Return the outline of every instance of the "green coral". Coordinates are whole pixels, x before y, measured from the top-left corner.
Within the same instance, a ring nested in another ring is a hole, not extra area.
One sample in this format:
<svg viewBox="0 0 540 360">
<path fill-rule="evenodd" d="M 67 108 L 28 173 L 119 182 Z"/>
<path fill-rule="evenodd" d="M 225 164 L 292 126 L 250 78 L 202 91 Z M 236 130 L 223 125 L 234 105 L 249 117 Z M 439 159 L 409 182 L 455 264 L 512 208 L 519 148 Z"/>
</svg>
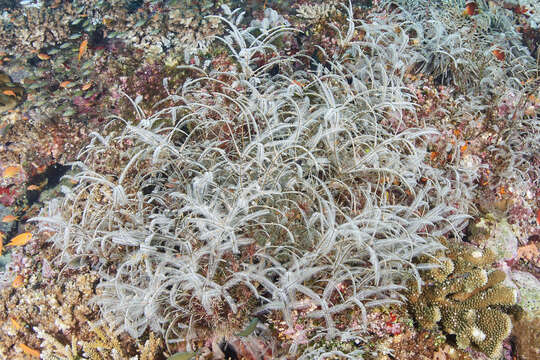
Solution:
<svg viewBox="0 0 540 360">
<path fill-rule="evenodd" d="M 499 270 L 490 271 L 489 267 L 494 259 L 494 253 L 490 249 L 483 250 L 463 244 L 448 244 L 448 250 L 438 252 L 434 258 L 422 257 L 419 261 L 429 264 L 438 266 L 425 271 L 423 278 L 425 283 L 420 292 L 415 288 L 410 290 L 409 294 L 410 306 L 416 320 L 421 327 L 427 329 L 434 329 L 439 326 L 448 334 L 455 335 L 458 347 L 464 349 L 472 345 L 491 358 L 497 358 L 501 353 L 503 340 L 510 334 L 512 326 L 511 319 L 507 313 L 508 308 L 517 303 L 517 293 L 515 289 L 504 285 L 505 273 Z"/>
</svg>

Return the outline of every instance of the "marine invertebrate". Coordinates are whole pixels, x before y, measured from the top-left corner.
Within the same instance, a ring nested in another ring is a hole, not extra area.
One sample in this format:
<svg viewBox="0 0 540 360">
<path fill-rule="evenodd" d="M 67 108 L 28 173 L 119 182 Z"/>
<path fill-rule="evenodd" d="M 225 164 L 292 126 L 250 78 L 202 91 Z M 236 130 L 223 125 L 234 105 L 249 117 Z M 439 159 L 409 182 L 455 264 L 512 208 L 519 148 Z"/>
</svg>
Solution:
<svg viewBox="0 0 540 360">
<path fill-rule="evenodd" d="M 397 5 L 400 9 L 404 27 L 415 39 L 423 56 L 421 63 L 421 71 L 432 74 L 444 83 L 454 83 L 464 92 L 479 94 L 499 87 L 518 88 L 521 80 L 525 80 L 535 72 L 535 62 L 528 50 L 522 43 L 521 36 L 516 29 L 511 10 L 496 6 L 490 6 L 487 1 L 470 2 L 463 0 L 445 0 L 433 3 L 427 1 L 387 0 L 383 3 Z M 463 13 L 469 3 L 474 3 L 477 10 L 468 14 Z"/>
<path fill-rule="evenodd" d="M 71 343 L 68 345 L 63 344 L 57 339 L 38 327 L 34 327 L 37 337 L 42 340 L 41 345 L 41 351 L 42 357 L 49 359 L 62 359 L 71 360 L 84 359 L 97 360 L 122 359 L 129 358 L 135 360 L 150 360 L 159 357 L 163 344 L 161 339 L 157 337 L 154 333 L 150 333 L 148 339 L 142 344 L 138 344 L 137 355 L 129 357 L 123 347 L 118 335 L 115 335 L 112 330 L 104 326 L 100 327 L 91 325 L 91 334 L 90 338 L 83 341 L 77 339 L 75 335 L 71 335 Z"/>
<path fill-rule="evenodd" d="M 455 335 L 458 347 L 463 349 L 473 345 L 492 359 L 497 358 L 501 353 L 503 340 L 510 335 L 512 327 L 511 319 L 504 310 L 517 303 L 517 289 L 504 285 L 505 273 L 500 270 L 488 270 L 495 258 L 494 254 L 489 250 L 481 250 L 472 246 L 449 244 L 449 248 L 436 254 L 435 258 L 422 260 L 437 266 L 424 272 L 425 284 L 420 293 L 415 287 L 410 291 L 409 296 L 410 306 L 416 320 L 422 328 L 433 329 L 440 325 L 447 334 Z"/>
<path fill-rule="evenodd" d="M 473 244 L 485 248 L 491 249 L 494 253 L 496 262 L 508 261 L 515 258 L 517 254 L 518 240 L 512 228 L 505 218 L 490 213 L 469 225 L 469 235 L 468 240 Z"/>
<path fill-rule="evenodd" d="M 218 18 L 229 30 L 214 41 L 227 51 L 231 63 L 225 68 L 214 67 L 211 61 L 181 66 L 190 75 L 178 90 L 169 89 L 167 80 L 162 81 L 167 95 L 161 102 L 174 104 L 148 115 L 139 107 L 142 96 L 130 100 L 135 109 L 130 118 L 113 118 L 107 134 L 95 134 L 74 165 L 81 170 L 71 178 L 77 185 L 65 191 L 65 198 L 51 201 L 36 220 L 42 229 L 54 233 L 50 239 L 61 252 L 61 261 L 70 266 L 88 265 L 100 274 L 100 295 L 95 298 L 104 319 L 136 338 L 149 329 L 164 335 L 167 342 L 187 342 L 224 319 L 242 323 L 248 317 L 277 314 L 291 330 L 309 321 L 311 326 L 299 343 L 321 338 L 356 339 L 359 331 L 349 331 L 337 315 L 354 311 L 366 322 L 366 308 L 403 299 L 397 291 L 404 288 L 404 279 L 420 269 L 411 259 L 440 250 L 439 236 L 465 228 L 467 216 L 453 205 L 468 198 L 465 184 L 426 163 L 426 139 L 438 132 L 431 128 L 407 128 L 398 131 L 382 122 L 391 112 L 398 122 L 404 110 L 414 111 L 413 97 L 403 84 L 404 73 L 414 62 L 416 53 L 404 32 L 396 33 L 390 18 L 373 18 L 369 24 L 355 19 L 348 8 L 349 20 L 343 29 L 336 28 L 340 46 L 325 66 L 310 58 L 306 66 L 304 54 L 288 56 L 279 49 L 280 40 L 295 30 L 285 25 L 270 26 L 270 19 L 245 28 L 240 11 L 226 11 L 227 16 Z M 295 342 L 289 351 L 294 353 L 299 348 Z M 360 31 L 365 34 L 362 40 L 355 37 Z M 314 309 L 303 312 L 308 302 Z"/>
<path fill-rule="evenodd" d="M 449 92 L 440 99 L 446 98 L 438 108 L 428 101 L 424 106 L 431 108 L 430 115 L 417 114 L 438 129 L 444 135 L 438 145 L 433 143 L 431 149 L 436 161 L 461 163 L 463 168 L 467 168 L 470 176 L 478 178 L 478 188 L 474 190 L 477 202 L 485 213 L 495 211 L 494 203 L 504 210 L 509 204 L 513 205 L 509 222 L 519 228 L 517 236 L 522 243 L 534 232 L 531 216 L 526 216 L 526 212 L 532 211 L 538 206 L 536 191 L 540 177 L 538 163 L 540 152 L 538 132 L 540 122 L 537 116 L 538 63 L 524 44 L 524 35 L 519 32 L 519 18 L 508 2 L 445 0 L 435 2 L 402 0 L 383 1 L 400 25 L 400 31 L 405 31 L 417 47 L 420 55 L 417 63 L 418 77 L 433 76 L 430 87 L 439 84 Z M 465 12 L 467 4 L 474 4 L 475 11 Z M 526 2 L 520 2 L 519 7 L 524 6 L 532 10 Z M 440 153 L 447 155 L 439 158 Z"/>
<path fill-rule="evenodd" d="M 88 303 L 92 296 L 97 279 L 94 274 L 79 274 L 66 280 L 45 286 L 38 271 L 37 261 L 16 252 L 12 257 L 14 261 L 8 265 L 8 271 L 0 273 L 2 283 L 6 277 L 17 272 L 25 276 L 25 283 L 14 291 L 9 287 L 0 289 L 0 295 L 2 307 L 2 313 L 0 317 L 0 325 L 2 332 L 0 339 L 0 356 L 7 359 L 16 359 L 20 358 L 18 343 L 22 342 L 31 348 L 40 349 L 40 342 L 31 328 L 36 327 L 49 334 L 61 335 L 61 339 L 69 338 L 76 330 L 80 334 L 86 333 L 89 319 L 93 319 L 94 313 Z M 55 316 L 51 317 L 52 312 Z"/>
<path fill-rule="evenodd" d="M 324 3 L 320 4 L 302 4 L 298 6 L 298 12 L 297 16 L 304 19 L 310 20 L 314 22 L 318 21 L 323 18 L 330 16 L 337 11 L 335 4 L 329 3 Z"/>
</svg>

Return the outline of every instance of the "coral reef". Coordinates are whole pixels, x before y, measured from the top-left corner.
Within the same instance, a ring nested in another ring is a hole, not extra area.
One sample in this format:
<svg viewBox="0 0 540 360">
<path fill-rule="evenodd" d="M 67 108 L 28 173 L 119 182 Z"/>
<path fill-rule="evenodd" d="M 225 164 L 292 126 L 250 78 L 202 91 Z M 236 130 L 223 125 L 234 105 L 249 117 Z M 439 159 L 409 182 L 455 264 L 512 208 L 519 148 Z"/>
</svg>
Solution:
<svg viewBox="0 0 540 360">
<path fill-rule="evenodd" d="M 303 19 L 310 20 L 308 21 L 315 22 L 319 21 L 322 19 L 327 18 L 337 13 L 336 4 L 328 2 L 329 3 L 317 4 L 303 4 L 299 5 L 297 12 L 297 16 Z"/>
<path fill-rule="evenodd" d="M 43 359 L 90 360 L 108 360 L 125 359 L 129 358 L 133 360 L 154 360 L 161 357 L 163 345 L 162 340 L 153 333 L 150 333 L 149 338 L 142 344 L 138 345 L 137 355 L 129 357 L 125 344 L 127 342 L 117 335 L 108 327 L 98 327 L 90 325 L 91 331 L 87 340 L 78 340 L 75 334 L 71 334 L 71 344 L 66 345 L 47 333 L 39 327 L 33 328 L 38 338 L 42 340 L 40 354 Z"/>
<path fill-rule="evenodd" d="M 19 0 L 1 0 L 0 3 L 0 10 L 7 9 L 13 9 L 19 6 Z"/>
<path fill-rule="evenodd" d="M 2 274 L 0 287 L 0 359 L 26 359 L 25 355 L 37 354 L 45 359 L 75 359 L 108 360 L 131 358 L 141 360 L 160 359 L 163 351 L 163 340 L 154 333 L 146 334 L 139 343 L 123 334 L 115 334 L 97 315 L 96 309 L 91 303 L 91 298 L 96 295 L 97 274 L 87 268 L 59 270 L 53 259 L 59 254 L 56 250 L 45 245 L 44 236 L 38 236 L 29 243 L 11 253 L 11 260 L 7 267 L 6 274 L 20 276 L 22 282 L 16 288 L 11 279 Z"/>
<path fill-rule="evenodd" d="M 415 287 L 410 293 L 409 298 L 411 308 L 415 318 L 421 327 L 428 329 L 435 329 L 439 324 L 447 334 L 455 335 L 458 347 L 463 349 L 473 345 L 492 359 L 498 358 L 501 354 L 502 348 L 502 341 L 509 336 L 512 328 L 511 318 L 505 313 L 506 309 L 517 303 L 517 290 L 502 284 L 506 276 L 501 270 L 488 271 L 495 258 L 493 253 L 489 250 L 484 250 L 471 246 L 449 244 L 449 249 L 439 253 L 433 258 L 427 261 L 439 266 L 425 271 L 425 284 L 419 293 Z"/>
<path fill-rule="evenodd" d="M 188 1 L 167 4 L 161 1 L 151 2 L 146 1 L 134 12 L 125 7 L 125 0 L 105 0 L 85 1 L 75 0 L 70 2 L 56 1 L 48 7 L 42 5 L 15 9 L 10 12 L 11 16 L 3 20 L 2 27 L 4 31 L 0 34 L 0 43 L 4 49 L 9 49 L 15 54 L 24 54 L 37 50 L 59 50 L 66 41 L 80 39 L 85 35 L 89 35 L 89 41 L 95 45 L 105 45 L 108 40 L 120 39 L 136 48 L 145 50 L 145 56 L 150 57 L 166 51 L 182 51 L 187 44 L 192 44 L 213 33 L 216 23 L 204 18 L 214 6 L 206 7 L 203 11 Z M 53 51 L 50 56 L 55 55 L 59 51 Z"/>
<path fill-rule="evenodd" d="M 539 94 L 538 55 L 531 54 L 525 45 L 526 38 L 521 32 L 524 19 L 531 20 L 537 6 L 527 1 L 513 2 L 489 1 L 442 1 L 434 2 L 399 0 L 384 2 L 399 24 L 402 31 L 406 31 L 412 43 L 416 45 L 421 55 L 416 65 L 417 73 L 410 75 L 408 86 L 415 91 L 420 109 L 410 116 L 405 116 L 404 122 L 410 124 L 427 123 L 437 128 L 441 135 L 429 145 L 431 165 L 443 168 L 449 163 L 462 169 L 462 176 L 472 177 L 475 208 L 482 212 L 471 211 L 471 215 L 498 213 L 505 217 L 521 244 L 526 244 L 531 236 L 537 235 L 540 228 L 533 215 L 540 206 L 540 146 Z M 471 15 L 465 11 L 468 3 L 477 8 Z"/>
<path fill-rule="evenodd" d="M 122 113 L 122 106 L 115 97 L 115 88 L 111 86 L 110 79 L 126 77 L 131 81 L 155 63 L 166 63 L 173 59 L 182 58 L 186 47 L 204 48 L 202 39 L 218 31 L 216 19 L 204 19 L 210 8 L 199 11 L 196 5 L 185 7 L 187 3 L 142 2 L 135 13 L 128 10 L 124 1 L 117 0 L 109 1 L 84 1 L 26 2 L 22 6 L 10 8 L 0 19 L 0 64 L 2 68 L 0 79 L 0 132 L 2 144 L 10 144 L 0 155 L 0 164 L 19 163 L 29 178 L 43 173 L 47 167 L 57 163 L 64 164 L 75 159 L 78 152 L 88 141 L 87 134 L 102 127 L 104 120 L 110 113 Z M 148 83 L 138 83 L 126 90 L 140 92 L 146 96 L 154 90 Z M 24 202 L 24 192 L 14 188 L 12 196 Z M 156 74 L 165 74 L 164 66 L 154 66 Z M 154 99 L 148 99 L 149 103 L 154 104 Z M 179 7 L 184 10 L 180 16 Z"/>
<path fill-rule="evenodd" d="M 49 333 L 54 334 L 60 333 L 64 336 L 69 336 L 69 332 L 84 325 L 93 312 L 88 304 L 93 292 L 92 287 L 97 278 L 88 273 L 77 276 L 74 281 L 63 284 L 56 283 L 52 288 L 42 287 L 32 288 L 36 284 L 40 284 L 39 275 L 29 274 L 24 286 L 17 289 L 16 295 L 11 294 L 14 290 L 10 287 L 0 290 L 2 309 L 1 325 L 3 329 L 0 344 L 0 354 L 5 358 L 16 358 L 21 355 L 13 353 L 14 346 L 24 340 L 25 344 L 34 349 L 40 349 L 40 342 L 32 331 L 32 327 L 39 325 Z M 26 264 L 25 269 L 30 270 L 33 266 Z M 51 322 L 51 314 L 55 314 L 55 318 Z"/>
<path fill-rule="evenodd" d="M 357 314 L 366 322 L 366 307 L 397 302 L 409 272 L 418 272 L 411 258 L 440 249 L 439 236 L 465 228 L 466 216 L 452 204 L 467 200 L 467 184 L 425 163 L 427 138 L 437 133 L 431 129 L 411 128 L 398 132 L 383 123 L 390 110 L 397 119 L 404 110 L 414 111 L 412 97 L 402 82 L 404 70 L 414 64 L 414 50 L 404 32 L 396 33 L 389 18 L 372 17 L 369 25 L 353 17 L 352 8 L 345 11 L 350 21 L 335 30 L 340 42 L 327 62 L 301 54 L 292 56 L 278 46 L 293 42 L 295 30 L 282 25 L 269 26 L 278 19 L 270 9 L 258 26 L 240 27 L 242 16 L 224 6 L 225 17 L 219 18 L 230 29 L 216 40 L 216 46 L 227 50 L 229 65 L 206 61 L 197 67 L 195 56 L 183 68 L 190 76 L 175 92 L 163 81 L 171 105 L 148 115 L 139 108 L 143 96 L 131 100 L 136 110 L 129 118 L 112 120 L 110 133 L 95 135 L 76 165 L 81 171 L 71 178 L 77 185 L 60 200 L 52 201 L 37 219 L 41 229 L 54 233 L 50 240 L 60 251 L 65 264 L 85 264 L 100 274 L 100 296 L 95 298 L 102 316 L 137 339 L 149 329 L 164 335 L 167 342 L 183 342 L 210 334 L 215 324 L 226 320 L 233 330 L 251 314 L 284 321 L 292 355 L 317 336 L 357 338 L 359 331 L 347 329 L 348 314 Z"/>
<path fill-rule="evenodd" d="M 503 284 L 503 272 L 489 270 L 492 254 L 455 244 L 443 253 L 440 235 L 480 243 L 498 252 L 498 266 L 520 278 L 521 303 L 530 314 L 536 312 L 537 280 L 514 271 L 519 266 L 537 276 L 540 194 L 538 39 L 538 4 L 533 1 L 396 0 L 356 1 L 347 7 L 338 1 L 232 1 L 249 10 L 244 14 L 217 1 L 54 0 L 1 2 L 0 30 L 0 204 L 2 242 L 24 231 L 35 235 L 29 243 L 3 249 L 0 278 L 3 313 L 0 355 L 11 359 L 32 356 L 71 358 L 163 358 L 177 351 L 195 353 L 200 358 L 223 358 L 233 354 L 244 358 L 469 359 L 468 354 L 445 341 L 441 331 L 451 334 L 447 342 L 474 346 L 494 357 L 509 327 L 507 314 L 514 292 Z M 405 300 L 402 290 L 413 273 L 416 321 L 431 330 L 415 331 L 403 311 L 387 306 Z M 504 357 L 512 357 L 510 342 L 531 358 L 538 349 L 523 339 L 506 340 Z M 38 212 L 45 198 L 58 195 L 37 218 L 44 237 L 25 221 Z M 58 312 L 57 319 L 44 318 L 35 310 Z M 67 178 L 55 184 L 79 154 Z M 422 269 L 427 286 L 419 293 Z M 476 221 L 464 233 L 469 217 Z M 527 333 L 514 328 L 515 337 Z"/>
<path fill-rule="evenodd" d="M 478 8 L 471 14 L 463 13 L 468 1 L 463 0 L 453 1 L 442 0 L 431 4 L 428 1 L 390 0 L 384 2 L 399 6 L 408 21 L 405 30 L 411 33 L 419 44 L 424 57 L 421 71 L 432 75 L 443 83 L 449 82 L 456 84 L 458 88 L 470 93 L 484 91 L 497 88 L 511 82 L 530 79 L 526 73 L 535 71 L 530 65 L 533 61 L 527 48 L 522 44 L 521 37 L 514 24 L 512 11 L 499 7 L 490 7 L 486 1 L 471 2 Z M 499 63 L 508 61 L 513 65 L 507 69 L 511 74 L 505 73 Z"/>
</svg>

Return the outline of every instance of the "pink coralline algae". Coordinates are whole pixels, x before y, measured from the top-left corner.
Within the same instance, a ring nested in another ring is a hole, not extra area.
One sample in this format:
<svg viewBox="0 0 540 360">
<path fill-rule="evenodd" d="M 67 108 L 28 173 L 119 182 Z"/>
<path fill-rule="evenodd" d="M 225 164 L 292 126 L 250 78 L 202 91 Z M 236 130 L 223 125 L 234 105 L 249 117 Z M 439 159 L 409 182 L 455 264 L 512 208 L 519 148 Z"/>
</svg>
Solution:
<svg viewBox="0 0 540 360">
<path fill-rule="evenodd" d="M 300 345 L 309 343 L 308 342 L 308 338 L 306 336 L 306 331 L 302 325 L 298 324 L 297 324 L 293 327 L 295 328 L 290 328 L 284 331 L 283 332 L 283 336 L 284 335 L 291 339 L 296 343 Z"/>
<path fill-rule="evenodd" d="M 379 312 L 376 312 L 368 314 L 368 331 L 373 334 L 379 337 L 384 337 L 388 335 L 399 335 L 404 331 L 403 324 L 397 321 L 397 315 L 391 312 L 388 316 Z"/>
<path fill-rule="evenodd" d="M 95 111 L 94 105 L 96 100 L 99 95 L 99 94 L 96 93 L 88 98 L 84 98 L 81 96 L 77 96 L 73 98 L 73 104 L 77 106 L 77 109 L 79 113 L 86 114 L 93 114 Z"/>
<path fill-rule="evenodd" d="M 0 204 L 4 205 L 5 206 L 11 206 L 14 202 L 16 198 L 16 191 L 8 186 L 4 186 L 0 187 Z"/>
</svg>

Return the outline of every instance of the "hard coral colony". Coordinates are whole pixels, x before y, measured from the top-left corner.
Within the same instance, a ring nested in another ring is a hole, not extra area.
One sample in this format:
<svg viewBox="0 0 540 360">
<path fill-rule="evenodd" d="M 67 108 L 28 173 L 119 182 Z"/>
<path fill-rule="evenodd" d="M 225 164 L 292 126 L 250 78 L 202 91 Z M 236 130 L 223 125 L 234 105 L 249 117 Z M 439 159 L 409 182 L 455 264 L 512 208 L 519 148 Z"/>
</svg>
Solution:
<svg viewBox="0 0 540 360">
<path fill-rule="evenodd" d="M 509 336 L 512 326 L 511 319 L 504 311 L 517 303 L 517 290 L 502 284 L 506 276 L 502 270 L 493 270 L 489 269 L 495 258 L 494 254 L 489 250 L 483 251 L 471 246 L 463 247 L 463 245 L 449 244 L 449 249 L 444 252 L 438 252 L 437 257 L 433 259 L 423 259 L 427 262 L 441 265 L 426 272 L 426 283 L 421 293 L 414 286 L 409 295 L 410 305 L 415 318 L 423 328 L 434 329 L 439 322 L 446 333 L 455 335 L 458 347 L 464 349 L 472 345 L 476 346 L 485 354 L 492 359 L 499 359 L 502 353 L 503 340 Z"/>
<path fill-rule="evenodd" d="M 448 132 L 447 124 L 426 126 L 416 116 L 417 100 L 406 77 L 416 70 L 431 75 L 445 85 L 454 84 L 470 101 L 463 113 L 479 113 L 490 99 L 483 95 L 507 87 L 518 91 L 534 65 L 514 33 L 505 40 L 513 46 L 499 55 L 503 45 L 481 35 L 496 25 L 505 30 L 508 24 L 490 18 L 483 7 L 468 10 L 465 3 L 453 7 L 445 1 L 431 9 L 406 0 L 382 2 L 389 5 L 363 19 L 356 18 L 352 7 L 302 7 L 302 16 L 315 22 L 327 20 L 335 41 L 319 47 L 313 56 L 290 50 L 299 46 L 299 31 L 277 12 L 267 8 L 262 19 L 245 26 L 242 12 L 223 6 L 223 16 L 211 17 L 227 29 L 223 35 L 215 38 L 206 52 L 218 56 L 200 61 L 200 49 L 185 52 L 185 65 L 179 66 L 186 79 L 177 90 L 169 89 L 167 78 L 162 81 L 165 95 L 151 116 L 141 109 L 142 95 L 131 100 L 134 110 L 129 118 L 114 116 L 102 134 L 93 133 L 91 141 L 73 165 L 79 171 L 70 175 L 74 188 L 63 187 L 64 197 L 50 201 L 35 220 L 41 231 L 48 231 L 65 267 L 88 268 L 99 275 L 99 295 L 94 299 L 105 322 L 139 340 L 151 331 L 160 334 L 172 349 L 180 342 L 190 352 L 195 339 L 224 337 L 238 339 L 238 329 L 255 317 L 283 325 L 282 337 L 291 356 L 302 359 L 330 357 L 361 358 L 364 351 L 355 346 L 329 350 L 322 345 L 335 341 L 361 341 L 364 327 L 349 327 L 351 317 L 366 325 L 368 308 L 408 300 L 418 324 L 433 329 L 439 322 L 446 333 L 456 335 L 458 347 L 474 345 L 494 359 L 499 353 L 511 326 L 503 307 L 516 304 L 515 292 L 502 284 L 501 271 L 490 271 L 489 251 L 445 249 L 444 237 L 459 239 L 466 226 L 478 178 L 474 165 L 464 165 L 461 156 L 468 147 L 459 143 L 450 162 L 437 163 L 430 150 L 434 140 Z M 535 133 L 523 130 L 538 128 L 538 120 L 513 118 L 512 129 L 504 133 L 514 154 L 525 154 L 520 144 L 535 146 Z M 537 174 L 515 156 L 510 156 L 505 168 L 516 168 L 521 182 L 537 181 Z M 479 19 L 472 36 L 440 17 L 447 12 L 457 25 Z M 434 265 L 433 256 L 443 257 L 443 266 L 429 271 L 430 281 L 422 287 L 421 271 Z M 32 235 L 25 232 L 8 245 L 24 245 Z M 253 335 L 269 331 L 267 325 L 254 322 Z M 88 49 L 84 39 L 79 46 L 77 59 L 82 61 Z M 80 97 L 74 104 L 89 111 L 87 101 Z M 344 24 L 329 23 L 337 13 L 344 17 Z M 506 72 L 498 68 L 506 61 L 515 65 Z M 469 51 L 476 46 L 485 50 L 479 55 Z M 58 86 L 68 89 L 72 83 L 66 79 Z M 427 8 L 431 20 L 420 21 Z M 53 340 L 40 330 L 40 338 Z M 88 354 L 100 351 L 89 346 Z"/>
</svg>

